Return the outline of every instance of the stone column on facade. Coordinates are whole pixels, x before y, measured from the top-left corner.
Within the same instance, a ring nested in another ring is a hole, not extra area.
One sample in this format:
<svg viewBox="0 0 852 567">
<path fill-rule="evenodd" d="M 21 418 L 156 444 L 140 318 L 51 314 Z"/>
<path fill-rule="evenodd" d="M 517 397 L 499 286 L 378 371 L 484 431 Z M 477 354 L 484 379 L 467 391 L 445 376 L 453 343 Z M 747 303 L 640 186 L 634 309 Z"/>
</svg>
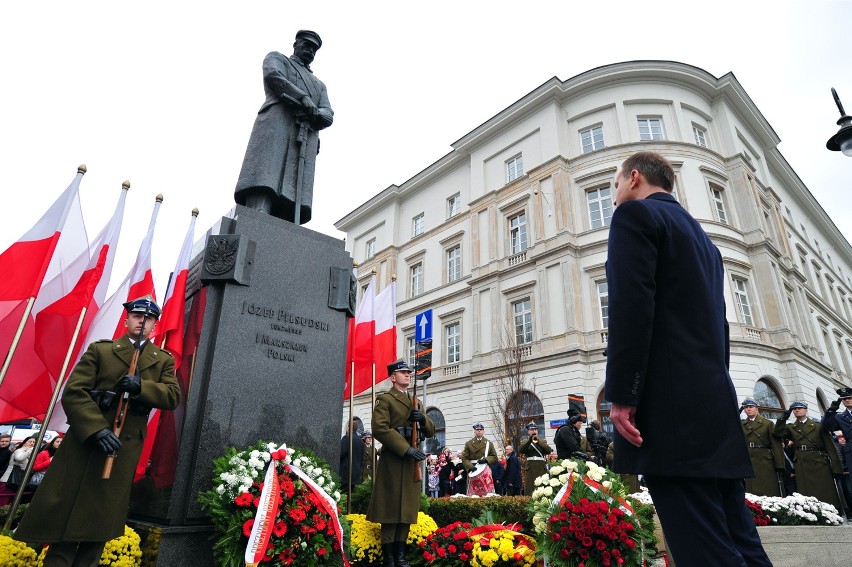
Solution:
<svg viewBox="0 0 852 567">
<path fill-rule="evenodd" d="M 471 237 L 470 241 L 471 251 L 471 270 L 480 267 L 480 247 L 481 245 L 479 233 L 479 218 L 481 214 L 481 211 L 470 212 L 470 223 Z"/>
</svg>

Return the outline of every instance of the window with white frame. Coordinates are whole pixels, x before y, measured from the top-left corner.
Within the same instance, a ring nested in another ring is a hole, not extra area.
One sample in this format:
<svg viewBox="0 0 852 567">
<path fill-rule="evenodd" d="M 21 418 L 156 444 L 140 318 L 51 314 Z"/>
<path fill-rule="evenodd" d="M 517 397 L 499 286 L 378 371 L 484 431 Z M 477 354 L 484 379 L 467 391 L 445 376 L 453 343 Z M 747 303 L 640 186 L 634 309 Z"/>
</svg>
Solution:
<svg viewBox="0 0 852 567">
<path fill-rule="evenodd" d="M 422 261 L 418 263 L 414 264 L 410 267 L 410 296 L 415 297 L 419 295 L 423 292 L 423 266 Z"/>
<path fill-rule="evenodd" d="M 507 183 L 512 181 L 524 175 L 523 157 L 519 154 L 506 162 L 506 179 Z"/>
<path fill-rule="evenodd" d="M 707 141 L 706 130 L 698 126 L 693 125 L 692 129 L 693 131 L 695 142 L 698 145 L 704 147 L 708 147 Z"/>
<path fill-rule="evenodd" d="M 424 213 L 421 213 L 412 219 L 412 236 L 415 237 L 423 234 L 424 230 Z"/>
<path fill-rule="evenodd" d="M 458 244 L 446 250 L 447 266 L 447 282 L 449 283 L 457 281 L 461 278 L 461 245 Z"/>
<path fill-rule="evenodd" d="M 415 347 L 415 338 L 412 334 L 405 337 L 405 351 L 408 363 L 411 368 L 415 368 L 415 356 L 416 352 Z"/>
<path fill-rule="evenodd" d="M 526 298 L 513 302 L 512 307 L 515 331 L 516 345 L 531 343 L 533 339 L 532 326 L 531 299 L 527 296 Z"/>
<path fill-rule="evenodd" d="M 661 118 L 657 117 L 640 117 L 638 120 L 638 124 L 641 141 L 662 140 L 664 139 L 664 132 Z"/>
<path fill-rule="evenodd" d="M 460 362 L 460 322 L 453 322 L 445 326 L 446 350 L 446 364 L 456 364 Z"/>
<path fill-rule="evenodd" d="M 375 256 L 376 240 L 374 237 L 366 242 L 365 249 L 365 258 L 370 259 Z"/>
<path fill-rule="evenodd" d="M 596 126 L 580 132 L 581 143 L 582 149 L 582 153 L 587 153 L 604 147 L 604 143 L 602 126 Z"/>
<path fill-rule="evenodd" d="M 587 201 L 591 228 L 599 228 L 603 226 L 609 226 L 613 211 L 613 207 L 611 189 L 608 185 L 587 192 Z"/>
<path fill-rule="evenodd" d="M 450 218 L 456 215 L 460 212 L 461 202 L 460 193 L 455 194 L 447 199 L 447 218 Z"/>
<path fill-rule="evenodd" d="M 723 197 L 723 192 L 721 188 L 712 184 L 710 186 L 710 194 L 713 207 L 715 211 L 718 222 L 725 224 L 728 224 L 728 220 Z"/>
<path fill-rule="evenodd" d="M 735 276 L 732 278 L 734 290 L 734 296 L 738 311 L 744 324 L 749 326 L 753 326 L 753 319 L 752 317 L 746 280 Z"/>
<path fill-rule="evenodd" d="M 511 254 L 517 254 L 527 250 L 527 229 L 525 211 L 523 211 L 509 218 L 509 228 L 510 246 Z"/>
<path fill-rule="evenodd" d="M 596 284 L 602 328 L 608 328 L 608 286 L 606 280 L 596 282 Z"/>
</svg>

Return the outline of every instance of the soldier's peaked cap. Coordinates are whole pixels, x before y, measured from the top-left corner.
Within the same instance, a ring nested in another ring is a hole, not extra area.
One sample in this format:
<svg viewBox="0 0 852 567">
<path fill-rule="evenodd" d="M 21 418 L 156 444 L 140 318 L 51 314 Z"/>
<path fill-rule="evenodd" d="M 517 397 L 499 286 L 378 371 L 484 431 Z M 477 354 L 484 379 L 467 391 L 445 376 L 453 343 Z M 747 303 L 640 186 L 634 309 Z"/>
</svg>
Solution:
<svg viewBox="0 0 852 567">
<path fill-rule="evenodd" d="M 796 401 L 792 403 L 790 407 L 793 409 L 798 408 L 808 409 L 808 405 L 804 402 L 798 401 Z"/>
<path fill-rule="evenodd" d="M 400 371 L 415 372 L 408 364 L 405 360 L 400 359 L 388 365 L 387 366 L 388 376 L 392 376 L 394 372 Z"/>
<path fill-rule="evenodd" d="M 473 425 L 473 429 L 477 430 L 480 429 L 484 430 L 484 426 L 481 422 L 477 422 Z"/>
<path fill-rule="evenodd" d="M 308 30 L 299 30 L 296 34 L 296 40 L 303 39 L 312 43 L 316 45 L 317 49 L 321 48 L 322 44 L 322 41 L 320 37 L 316 32 Z"/>
<path fill-rule="evenodd" d="M 852 388 L 848 387 L 845 387 L 841 388 L 836 390 L 836 391 L 838 395 L 839 395 L 841 399 L 846 398 L 852 398 Z"/>
<path fill-rule="evenodd" d="M 527 430 L 534 428 L 538 428 L 537 424 L 534 422 L 531 422 L 525 426 Z"/>
<path fill-rule="evenodd" d="M 747 398 L 743 400 L 742 405 L 745 406 L 757 406 L 758 404 L 751 398 Z"/>
<path fill-rule="evenodd" d="M 147 313 L 148 315 L 158 319 L 161 314 L 161 307 L 156 303 L 151 295 L 147 295 L 133 300 L 123 304 L 124 307 L 128 314 L 131 313 Z"/>
</svg>

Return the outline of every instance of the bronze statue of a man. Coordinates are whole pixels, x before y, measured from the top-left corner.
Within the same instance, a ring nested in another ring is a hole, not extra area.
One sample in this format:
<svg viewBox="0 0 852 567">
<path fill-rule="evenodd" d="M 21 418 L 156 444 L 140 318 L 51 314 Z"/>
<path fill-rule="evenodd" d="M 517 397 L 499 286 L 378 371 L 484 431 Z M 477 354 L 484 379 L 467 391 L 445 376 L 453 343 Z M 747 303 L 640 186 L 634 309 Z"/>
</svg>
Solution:
<svg viewBox="0 0 852 567">
<path fill-rule="evenodd" d="M 312 72 L 309 66 L 322 43 L 318 33 L 302 29 L 296 35 L 293 55 L 288 58 L 279 52 L 270 52 L 263 61 L 263 74 L 266 99 L 259 111 L 254 124 L 235 191 L 235 202 L 297 224 L 304 224 L 310 220 L 316 155 L 319 151 L 318 131 L 332 125 L 333 117 L 325 86 Z"/>
</svg>

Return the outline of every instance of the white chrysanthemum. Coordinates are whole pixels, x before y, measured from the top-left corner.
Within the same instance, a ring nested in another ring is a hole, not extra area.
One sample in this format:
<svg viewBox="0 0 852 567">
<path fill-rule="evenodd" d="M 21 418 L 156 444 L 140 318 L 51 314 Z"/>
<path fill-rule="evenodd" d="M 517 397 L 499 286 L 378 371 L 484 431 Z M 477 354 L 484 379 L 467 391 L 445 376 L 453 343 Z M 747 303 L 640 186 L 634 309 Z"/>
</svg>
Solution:
<svg viewBox="0 0 852 567">
<path fill-rule="evenodd" d="M 553 478 L 549 480 L 549 485 L 553 487 L 558 487 L 562 485 L 562 484 L 558 478 Z"/>
<path fill-rule="evenodd" d="M 560 484 L 564 485 L 568 483 L 569 478 L 569 474 L 565 473 L 563 474 L 562 474 L 558 477 Z"/>
<path fill-rule="evenodd" d="M 607 489 L 610 489 L 612 486 L 612 482 L 607 480 L 602 482 L 602 486 Z"/>
<path fill-rule="evenodd" d="M 224 494 L 225 490 L 225 486 L 220 484 L 220 485 L 217 486 L 216 489 L 217 494 L 221 495 Z"/>
<path fill-rule="evenodd" d="M 540 486 L 548 481 L 548 477 L 544 475 L 535 478 L 534 483 L 535 486 Z"/>
<path fill-rule="evenodd" d="M 554 465 L 556 466 L 551 467 L 550 471 L 549 471 L 552 476 L 557 476 L 562 473 L 565 469 L 565 468 L 559 465 Z"/>
<path fill-rule="evenodd" d="M 324 484 L 325 480 L 322 476 L 319 476 L 315 481 L 317 485 L 321 486 Z"/>
<path fill-rule="evenodd" d="M 543 491 L 546 496 L 552 496 L 553 494 L 553 489 L 549 486 L 543 488 Z"/>
</svg>

